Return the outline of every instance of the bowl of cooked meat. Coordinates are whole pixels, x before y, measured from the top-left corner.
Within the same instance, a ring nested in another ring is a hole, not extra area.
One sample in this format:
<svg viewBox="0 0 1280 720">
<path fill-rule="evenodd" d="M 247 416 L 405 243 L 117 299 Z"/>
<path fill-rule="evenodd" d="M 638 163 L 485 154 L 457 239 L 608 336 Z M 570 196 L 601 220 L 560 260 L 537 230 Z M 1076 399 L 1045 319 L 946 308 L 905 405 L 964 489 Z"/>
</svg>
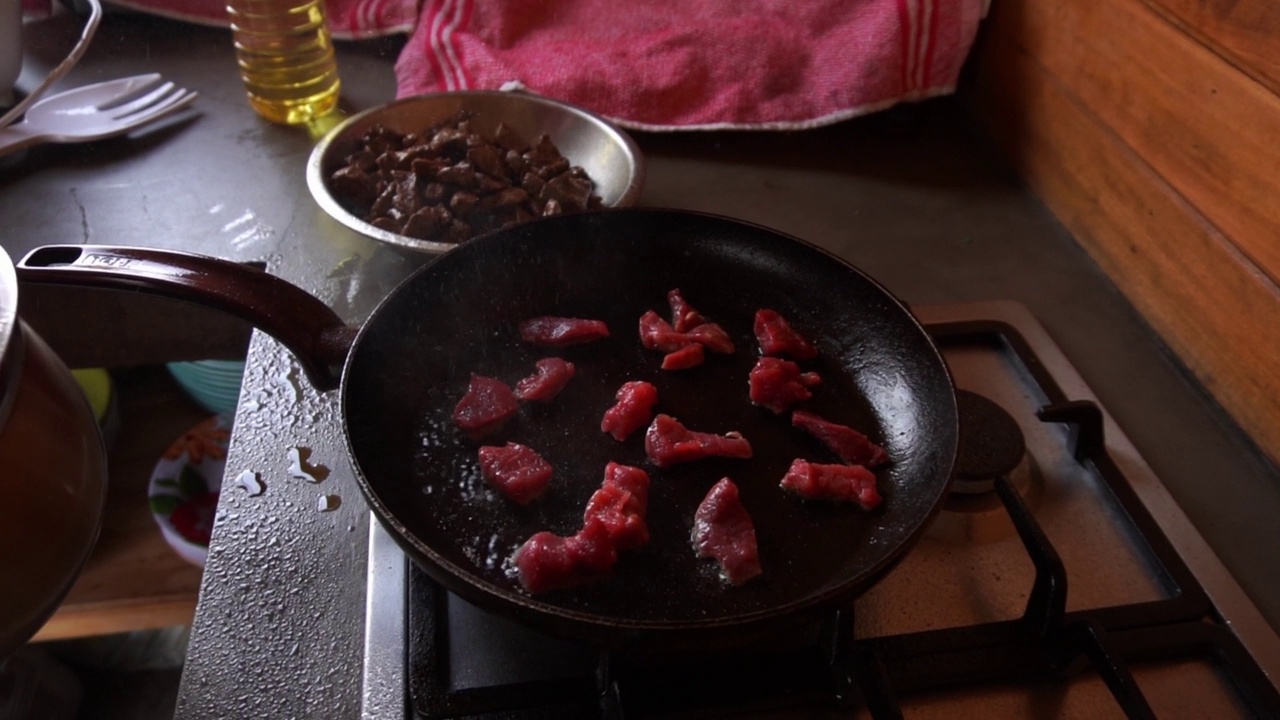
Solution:
<svg viewBox="0 0 1280 720">
<path fill-rule="evenodd" d="M 625 131 L 590 111 L 559 101 L 526 93 L 497 91 L 459 91 L 408 97 L 353 115 L 327 134 L 312 152 L 307 165 L 307 185 L 318 204 L 339 222 L 365 235 L 393 245 L 438 254 L 488 232 L 537 218 L 598 208 L 634 206 L 645 179 L 645 163 L 639 148 Z"/>
</svg>

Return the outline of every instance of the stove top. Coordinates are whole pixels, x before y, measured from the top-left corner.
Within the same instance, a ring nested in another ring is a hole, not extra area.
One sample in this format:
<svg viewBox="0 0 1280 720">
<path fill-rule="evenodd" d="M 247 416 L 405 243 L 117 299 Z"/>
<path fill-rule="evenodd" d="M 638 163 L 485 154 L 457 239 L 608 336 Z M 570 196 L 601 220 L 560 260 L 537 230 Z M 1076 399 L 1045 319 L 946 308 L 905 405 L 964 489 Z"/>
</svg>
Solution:
<svg viewBox="0 0 1280 720">
<path fill-rule="evenodd" d="M 942 511 L 897 567 L 852 604 L 772 645 L 696 662 L 641 662 L 548 637 L 485 612 L 443 590 L 409 562 L 377 522 L 371 522 L 363 702 L 363 718 L 484 718 L 790 717 L 801 708 L 807 717 L 1241 717 L 1280 716 L 1280 640 L 1239 588 L 1039 323 L 1020 304 L 993 302 L 913 308 L 941 348 L 960 392 L 962 447 L 952 492 Z"/>
</svg>

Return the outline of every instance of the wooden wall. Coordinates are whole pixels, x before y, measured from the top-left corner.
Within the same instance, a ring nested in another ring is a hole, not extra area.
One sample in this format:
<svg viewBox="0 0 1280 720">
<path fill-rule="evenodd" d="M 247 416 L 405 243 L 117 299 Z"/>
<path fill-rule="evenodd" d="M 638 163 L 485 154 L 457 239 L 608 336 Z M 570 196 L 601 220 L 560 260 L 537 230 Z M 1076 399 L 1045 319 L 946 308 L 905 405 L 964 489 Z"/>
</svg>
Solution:
<svg viewBox="0 0 1280 720">
<path fill-rule="evenodd" d="M 1030 185 L 1220 403 L 1274 461 L 1280 463 L 1280 2 L 1274 0 L 994 0 L 970 62 L 971 75 L 964 89 L 976 117 Z"/>
</svg>

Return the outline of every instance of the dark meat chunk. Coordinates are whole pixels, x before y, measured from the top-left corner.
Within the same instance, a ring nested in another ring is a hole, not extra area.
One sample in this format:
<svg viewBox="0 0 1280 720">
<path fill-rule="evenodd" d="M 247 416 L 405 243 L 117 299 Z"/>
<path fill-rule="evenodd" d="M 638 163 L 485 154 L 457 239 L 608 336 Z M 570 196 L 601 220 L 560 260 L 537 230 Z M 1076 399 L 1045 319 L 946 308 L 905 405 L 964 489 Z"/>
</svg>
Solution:
<svg viewBox="0 0 1280 720">
<path fill-rule="evenodd" d="M 873 472 L 861 465 L 819 464 L 796 458 L 780 483 L 781 487 L 804 498 L 854 502 L 868 511 L 876 507 L 883 501 L 876 487 L 876 478 Z"/>
<path fill-rule="evenodd" d="M 622 551 L 635 549 L 648 543 L 649 537 L 646 515 L 650 480 L 648 474 L 642 469 L 609 461 L 606 467 L 602 486 L 591 496 L 584 514 L 584 527 L 596 520 L 604 525 L 616 549 Z"/>
<path fill-rule="evenodd" d="M 693 328 L 706 322 L 704 317 L 695 309 L 691 306 L 683 296 L 679 287 L 668 292 L 667 297 L 672 316 L 671 324 L 676 332 L 687 332 Z"/>
<path fill-rule="evenodd" d="M 401 234 L 418 239 L 426 239 L 445 230 L 452 222 L 453 218 L 449 211 L 440 205 L 428 205 L 419 210 L 407 219 L 400 231 Z"/>
<path fill-rule="evenodd" d="M 459 113 L 419 133 L 402 134 L 379 125 L 367 131 L 342 167 L 334 169 L 327 180 L 335 198 L 349 211 L 377 227 L 426 240 L 454 243 L 466 241 L 475 235 L 545 215 L 574 212 L 603 205 L 591 179 L 581 167 L 571 165 L 545 134 L 532 147 L 505 125 L 500 125 L 491 140 L 473 131 L 469 113 Z M 431 223 L 422 218 L 409 222 L 426 205 L 446 204 L 467 222 Z M 486 203 L 484 198 L 501 195 L 502 200 Z"/>
<path fill-rule="evenodd" d="M 521 153 L 525 152 L 528 148 L 527 142 L 508 126 L 504 123 L 499 123 L 494 134 L 494 141 L 500 147 L 509 152 Z"/>
<path fill-rule="evenodd" d="M 844 425 L 837 424 L 809 411 L 797 410 L 792 415 L 792 425 L 809 433 L 820 440 L 846 463 L 874 468 L 890 461 L 887 452 L 859 431 Z"/>
<path fill-rule="evenodd" d="M 532 146 L 525 153 L 526 158 L 532 163 L 541 166 L 549 166 L 564 158 L 550 139 L 549 135 L 543 134 L 536 139 Z"/>
<path fill-rule="evenodd" d="M 669 353 L 664 356 L 661 366 L 662 370 L 678 370 L 687 369 L 701 365 L 704 361 L 706 355 L 701 344 L 691 344 Z"/>
<path fill-rule="evenodd" d="M 467 392 L 455 407 L 452 417 L 456 424 L 473 439 L 486 435 L 499 427 L 518 412 L 518 402 L 512 390 L 504 383 L 499 380 L 472 373 Z"/>
<path fill-rule="evenodd" d="M 670 415 L 658 414 L 646 432 L 645 443 L 646 454 L 659 468 L 711 457 L 723 457 L 739 459 L 748 459 L 752 457 L 752 448 L 748 440 L 735 431 L 721 435 L 692 431 Z"/>
<path fill-rule="evenodd" d="M 639 332 L 642 345 L 647 349 L 670 353 L 694 343 L 702 345 L 709 351 L 730 355 L 735 349 L 731 339 L 723 328 L 717 324 L 704 322 L 686 332 L 677 332 L 673 326 L 651 309 L 642 315 L 639 322 Z"/>
<path fill-rule="evenodd" d="M 492 178 L 499 179 L 506 179 L 508 175 L 506 166 L 495 145 L 479 144 L 473 147 L 468 148 L 466 155 L 468 161 L 473 166 Z"/>
<path fill-rule="evenodd" d="M 585 210 L 593 188 L 591 180 L 585 176 L 569 171 L 560 173 L 549 180 L 544 186 L 539 194 L 541 199 L 549 201 L 554 200 L 566 211 Z M 567 160 L 563 162 L 567 165 Z"/>
<path fill-rule="evenodd" d="M 623 384 L 615 395 L 616 403 L 604 413 L 601 424 L 601 431 L 608 433 L 621 442 L 648 423 L 652 417 L 652 410 L 658 400 L 658 394 L 655 386 L 645 381 L 630 381 Z"/>
<path fill-rule="evenodd" d="M 809 388 L 818 385 L 822 380 L 816 372 L 802 372 L 796 363 L 778 358 L 765 356 L 760 358 L 749 374 L 749 398 L 753 403 L 767 408 L 777 414 L 785 413 L 798 403 L 809 399 L 812 395 Z"/>
<path fill-rule="evenodd" d="M 459 127 L 441 127 L 435 133 L 431 135 L 427 145 L 431 151 L 441 156 L 456 160 L 462 157 L 466 151 L 467 145 L 466 133 Z"/>
<path fill-rule="evenodd" d="M 776 356 L 788 356 L 800 359 L 811 359 L 817 356 L 818 352 L 815 346 L 793 329 L 787 320 L 774 310 L 768 309 L 761 309 L 756 312 L 754 323 L 754 330 L 762 354 Z"/>
<path fill-rule="evenodd" d="M 512 562 L 522 586 L 531 593 L 539 594 L 570 587 L 597 580 L 609 574 L 617 560 L 616 551 L 607 527 L 601 520 L 588 521 L 581 531 L 569 537 L 562 537 L 546 531 L 533 535 L 512 555 Z"/>
<path fill-rule="evenodd" d="M 547 488 L 553 473 L 553 467 L 534 450 L 524 445 L 509 442 L 504 446 L 482 446 L 478 452 L 479 465 L 485 479 L 504 496 L 520 504 L 524 505 L 541 496 Z"/>
<path fill-rule="evenodd" d="M 521 323 L 519 328 L 522 340 L 531 343 L 558 347 L 562 347 L 590 342 L 609 337 L 609 330 L 604 322 L 597 320 L 548 316 L 529 319 Z"/>
<path fill-rule="evenodd" d="M 739 585 L 764 573 L 759 558 L 756 536 L 752 521 L 740 498 L 737 486 L 726 476 L 712 487 L 696 510 L 690 538 L 698 557 L 711 557 L 719 563 L 721 578 L 733 585 Z"/>
<path fill-rule="evenodd" d="M 393 218 L 401 219 L 407 218 L 421 208 L 421 201 L 414 176 L 410 173 L 402 171 L 393 171 L 392 176 L 392 183 L 390 188 L 394 188 L 392 203 L 393 212 L 389 213 Z"/>
<path fill-rule="evenodd" d="M 464 189 L 472 189 L 479 186 L 479 178 L 477 173 L 470 163 L 465 161 L 442 168 L 437 174 L 438 181 L 446 185 L 450 185 Z"/>
<path fill-rule="evenodd" d="M 449 201 L 449 209 L 456 217 L 468 217 L 475 211 L 480 201 L 478 196 L 470 192 L 459 190 L 453 194 Z"/>
<path fill-rule="evenodd" d="M 330 178 L 332 189 L 335 194 L 351 198 L 352 201 L 365 205 L 371 205 L 378 196 L 376 179 L 358 165 L 353 164 L 337 169 Z"/>
<path fill-rule="evenodd" d="M 535 364 L 536 370 L 535 374 L 518 381 L 513 392 L 519 401 L 548 401 L 553 398 L 565 387 L 576 371 L 574 364 L 555 356 L 538 360 Z"/>
</svg>

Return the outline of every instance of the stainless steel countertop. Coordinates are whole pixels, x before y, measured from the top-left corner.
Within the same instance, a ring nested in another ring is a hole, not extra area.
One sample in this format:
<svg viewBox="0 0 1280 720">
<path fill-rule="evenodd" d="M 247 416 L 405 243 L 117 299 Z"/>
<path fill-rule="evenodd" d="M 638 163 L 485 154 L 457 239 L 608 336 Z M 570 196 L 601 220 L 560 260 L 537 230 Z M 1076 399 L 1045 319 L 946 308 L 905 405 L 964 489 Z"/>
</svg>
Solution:
<svg viewBox="0 0 1280 720">
<path fill-rule="evenodd" d="M 1208 398 L 1054 218 L 965 126 L 955 101 L 942 99 L 819 130 L 796 133 L 636 134 L 649 162 L 649 179 L 640 204 L 701 210 L 746 219 L 813 241 L 851 260 L 910 304 L 1010 299 L 1022 302 L 1043 324 L 1273 625 L 1280 624 L 1280 583 L 1274 576 L 1273 548 L 1280 546 L 1280 476 Z M 43 146 L 0 161 L 0 243 L 15 257 L 47 242 L 151 245 L 264 263 L 269 270 L 311 291 L 351 322 L 361 322 L 381 296 L 426 259 L 375 244 L 329 219 L 308 195 L 302 174 L 315 134 L 269 124 L 252 114 L 235 73 L 229 33 L 146 16 L 108 13 L 84 61 L 59 84 L 61 88 L 155 70 L 201 94 L 190 114 L 140 137 L 85 146 Z M 255 332 L 177 712 L 178 718 L 285 717 L 353 718 L 359 713 L 368 511 L 347 469 L 336 395 L 314 392 L 286 352 L 271 338 Z M 349 114 L 393 98 L 397 40 L 338 44 L 344 111 Z M 29 41 L 21 87 L 29 87 L 73 45 L 79 22 L 62 15 L 41 23 Z M 320 483 L 290 477 L 288 449 L 302 448 Z M 234 484 L 241 471 L 257 471 L 267 491 L 253 498 Z M 340 504 L 326 513 L 317 510 L 323 495 Z M 184 327 L 154 328 L 179 338 Z"/>
</svg>

